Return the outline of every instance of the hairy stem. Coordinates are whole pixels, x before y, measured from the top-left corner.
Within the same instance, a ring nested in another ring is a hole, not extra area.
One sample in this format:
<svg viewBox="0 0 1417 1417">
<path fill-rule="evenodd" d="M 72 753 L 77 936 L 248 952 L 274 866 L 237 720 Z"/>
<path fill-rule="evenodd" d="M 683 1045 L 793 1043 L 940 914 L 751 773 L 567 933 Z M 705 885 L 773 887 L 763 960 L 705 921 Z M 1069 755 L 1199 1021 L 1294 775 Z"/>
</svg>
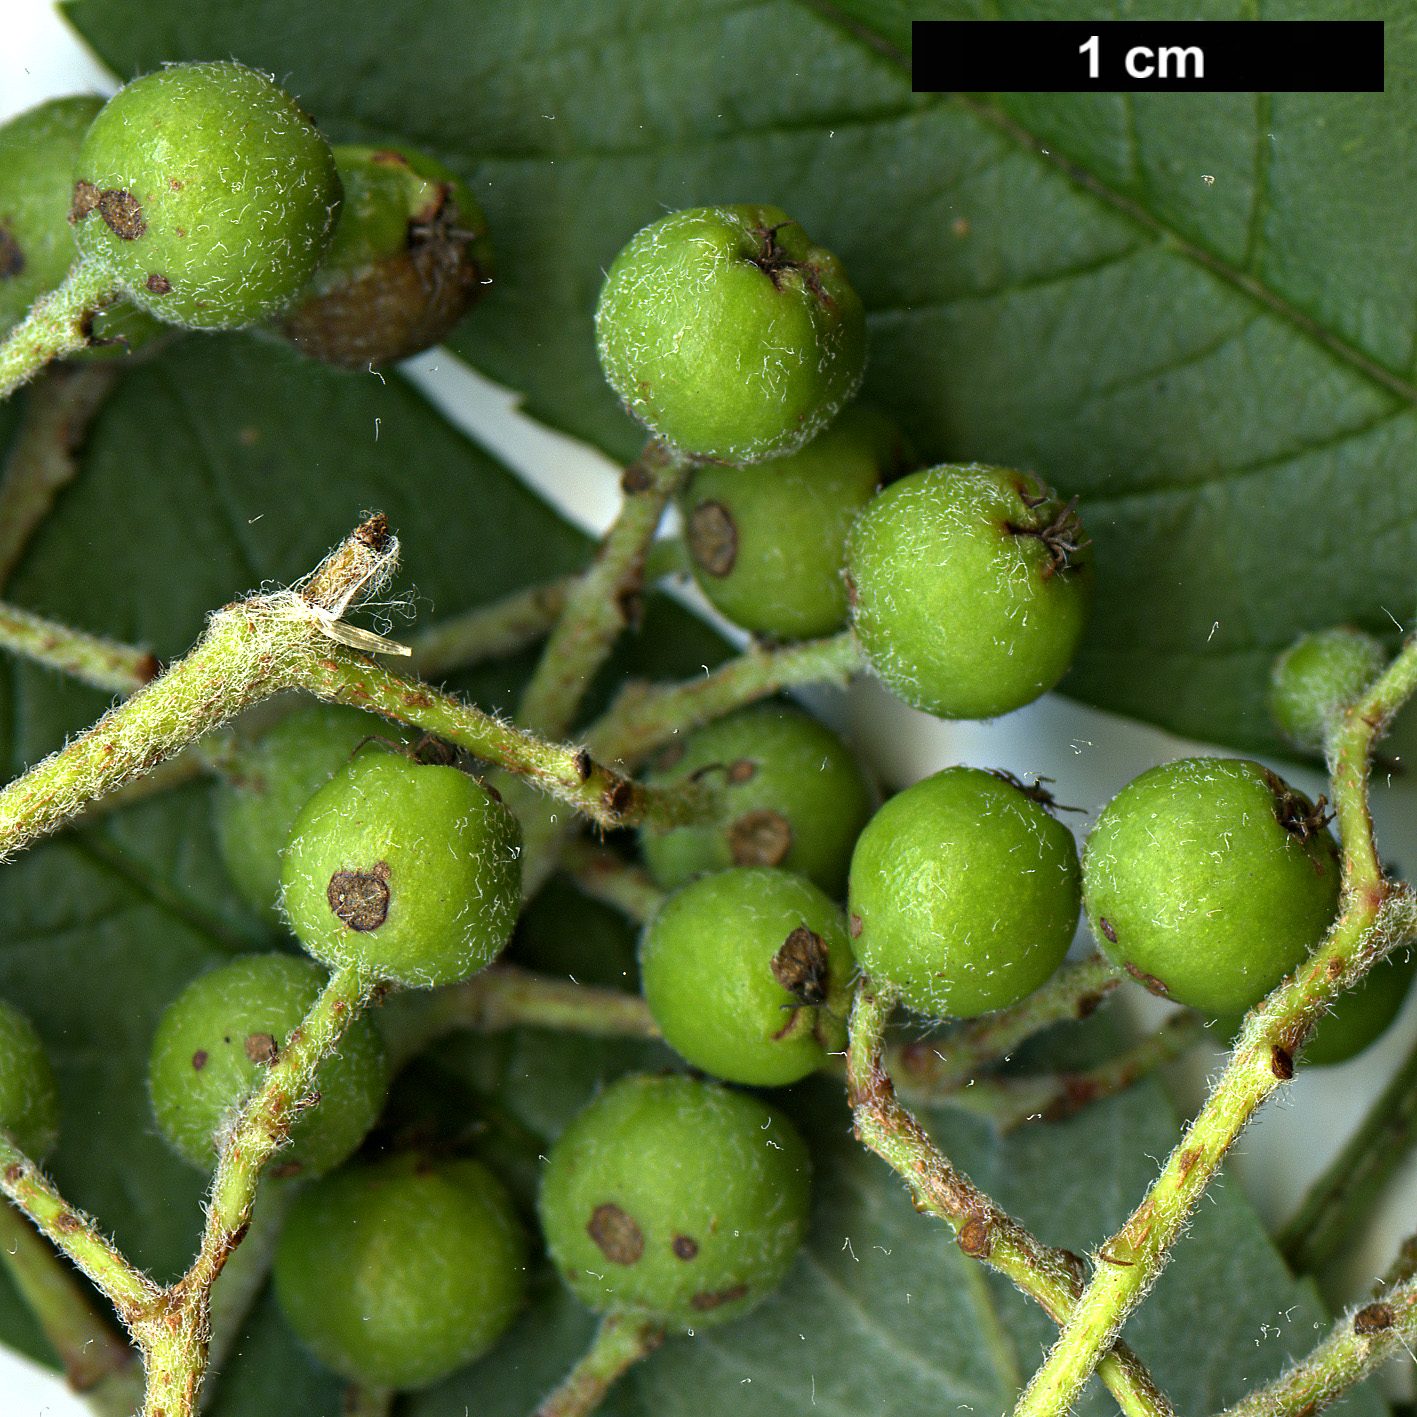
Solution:
<svg viewBox="0 0 1417 1417">
<path fill-rule="evenodd" d="M 0 587 L 7 582 L 34 532 L 49 514 L 58 490 L 74 479 L 79 467 L 74 454 L 82 444 L 93 420 L 121 375 L 113 364 L 94 364 L 85 366 L 59 365 L 48 368 L 27 392 L 21 419 L 0 479 Z"/>
<path fill-rule="evenodd" d="M 11 605 L 0 603 L 0 648 L 66 673 L 101 690 L 128 695 L 150 683 L 160 671 L 160 663 L 151 653 L 67 627 Z"/>
<path fill-rule="evenodd" d="M 96 1311 L 83 1282 L 14 1205 L 0 1205 L 0 1262 L 61 1362 L 69 1385 L 75 1392 L 90 1393 L 104 1381 L 122 1375 L 124 1386 L 141 1397 L 141 1368 L 135 1350 L 112 1330 L 109 1323 Z"/>
<path fill-rule="evenodd" d="M 864 979 L 859 983 L 851 1019 L 847 1058 L 849 1099 L 854 1113 L 856 1136 L 906 1180 L 917 1207 L 948 1222 L 962 1252 L 999 1270 L 1039 1304 L 1055 1323 L 1064 1324 L 1081 1289 L 1082 1260 L 1068 1252 L 1046 1247 L 992 1201 L 938 1151 L 914 1117 L 898 1101 L 882 1060 L 882 1036 L 895 997 Z M 1098 1372 L 1128 1417 L 1165 1417 L 1172 1408 L 1139 1360 L 1119 1341 L 1101 1361 Z"/>
<path fill-rule="evenodd" d="M 584 841 L 573 841 L 563 852 L 562 864 L 580 889 L 591 898 L 610 905 L 638 924 L 644 924 L 656 914 L 667 895 L 656 886 L 644 868 L 627 862 L 613 851 Z"/>
<path fill-rule="evenodd" d="M 590 1347 L 557 1388 L 542 1401 L 532 1417 L 583 1417 L 597 1408 L 617 1379 L 632 1366 L 652 1353 L 665 1340 L 665 1327 L 654 1320 L 626 1313 L 612 1313 L 602 1320 Z"/>
<path fill-rule="evenodd" d="M 88 318 L 117 294 L 114 281 L 93 264 L 82 259 L 77 260 L 60 286 L 37 300 L 28 315 L 0 341 L 0 400 L 8 396 L 52 360 L 84 348 L 88 342 Z"/>
<path fill-rule="evenodd" d="M 630 685 L 623 689 L 608 712 L 587 730 L 586 744 L 600 759 L 634 765 L 679 736 L 745 705 L 789 687 L 824 681 L 841 683 L 865 666 L 864 656 L 851 630 L 832 637 L 771 649 L 756 645 L 703 677 L 669 685 Z"/>
<path fill-rule="evenodd" d="M 920 1100 L 947 1095 L 980 1070 L 1006 1055 L 1042 1028 L 1062 1020 L 1087 1018 L 1121 981 L 1120 973 L 1098 953 L 1062 968 L 1038 990 L 1014 1006 L 971 1020 L 943 1039 L 924 1039 L 887 1048 L 887 1066 L 901 1093 Z"/>
<path fill-rule="evenodd" d="M 411 671 L 422 677 L 430 677 L 517 652 L 549 634 L 563 611 L 572 578 L 564 577 L 530 586 L 494 602 L 438 622 L 412 639 Z"/>
<path fill-rule="evenodd" d="M 1122 1050 L 1100 1065 L 1081 1071 L 1025 1076 L 989 1076 L 975 1079 L 944 1094 L 933 1090 L 922 1092 L 897 1079 L 899 1095 L 915 1105 L 949 1105 L 989 1120 L 1003 1133 L 1033 1121 L 1055 1122 L 1073 1115 L 1101 1099 L 1118 1094 L 1192 1048 L 1204 1032 L 1200 1016 L 1187 1012 L 1171 1017 L 1157 1032 Z"/>
<path fill-rule="evenodd" d="M 597 1036 L 655 1038 L 660 1034 L 641 995 L 542 976 L 510 965 L 495 965 L 459 983 L 438 990 L 403 993 L 390 998 L 377 1018 L 394 1070 L 419 1053 L 436 1038 L 461 1028 L 492 1032 L 525 1025 Z"/>
<path fill-rule="evenodd" d="M 1341 1246 L 1351 1228 L 1370 1213 L 1371 1204 L 1417 1143 L 1417 1046 L 1413 1047 L 1404 1063 L 1370 1107 L 1358 1130 L 1309 1189 L 1299 1208 L 1275 1236 L 1275 1243 L 1294 1274 L 1317 1274 Z"/>
<path fill-rule="evenodd" d="M 1098 1254 L 1102 1261 L 1047 1358 L 1028 1385 L 1016 1409 L 1016 1417 L 1060 1417 L 1072 1407 L 1082 1387 L 1132 1311 L 1154 1283 L 1196 1205 L 1227 1152 L 1259 1105 L 1293 1074 L 1293 1057 L 1339 994 L 1356 985 L 1373 965 L 1417 931 L 1417 895 L 1383 879 L 1366 795 L 1371 744 L 1417 684 L 1417 642 L 1409 641 L 1383 675 L 1333 726 L 1327 744 L 1335 809 L 1342 837 L 1344 881 L 1341 912 L 1324 943 L 1249 1016 L 1222 1075 L 1140 1206 Z"/>
<path fill-rule="evenodd" d="M 646 556 L 668 501 L 688 471 L 687 460 L 653 440 L 622 477 L 624 500 L 618 518 L 602 541 L 592 566 L 572 583 L 562 615 L 523 694 L 518 716 L 520 722 L 552 738 L 566 735 L 584 693 L 621 632 L 638 618 Z"/>
</svg>

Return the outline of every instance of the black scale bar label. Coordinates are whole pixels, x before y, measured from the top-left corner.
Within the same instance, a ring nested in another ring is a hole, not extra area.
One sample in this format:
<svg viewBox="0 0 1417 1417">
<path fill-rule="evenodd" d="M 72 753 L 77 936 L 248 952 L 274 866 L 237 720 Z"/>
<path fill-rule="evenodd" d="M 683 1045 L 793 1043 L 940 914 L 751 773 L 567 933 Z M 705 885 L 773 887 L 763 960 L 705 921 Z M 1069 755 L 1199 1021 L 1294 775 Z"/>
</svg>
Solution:
<svg viewBox="0 0 1417 1417">
<path fill-rule="evenodd" d="M 1384 21 L 936 21 L 913 21 L 913 87 L 916 92 L 972 91 L 977 92 L 1382 92 L 1384 88 Z"/>
</svg>

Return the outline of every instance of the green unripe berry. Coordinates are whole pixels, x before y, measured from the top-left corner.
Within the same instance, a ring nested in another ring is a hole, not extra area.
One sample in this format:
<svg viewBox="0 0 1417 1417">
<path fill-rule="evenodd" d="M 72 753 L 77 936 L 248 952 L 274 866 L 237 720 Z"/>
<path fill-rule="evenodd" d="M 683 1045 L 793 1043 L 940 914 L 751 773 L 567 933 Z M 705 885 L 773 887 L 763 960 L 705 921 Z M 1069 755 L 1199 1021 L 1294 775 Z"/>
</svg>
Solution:
<svg viewBox="0 0 1417 1417">
<path fill-rule="evenodd" d="M 574 1293 L 593 1311 L 639 1311 L 686 1330 L 737 1319 L 769 1293 L 785 1276 L 806 1233 L 810 1203 L 809 1156 L 797 1130 L 778 1112 L 753 1097 L 689 1077 L 633 1075 L 613 1083 L 576 1117 L 551 1150 L 538 1207 L 551 1258 Z"/>
<path fill-rule="evenodd" d="M 1073 836 L 1041 803 L 1037 789 L 1024 789 L 996 773 L 954 766 L 926 778 L 888 800 L 861 833 L 851 864 L 848 909 L 851 946 L 867 975 L 898 987 L 907 1006 L 930 1017 L 970 1017 L 1008 1006 L 1040 987 L 1062 963 L 1074 935 L 1080 907 L 1080 872 Z"/>
<path fill-rule="evenodd" d="M 423 765 L 376 747 L 366 748 L 308 801 L 297 817 L 281 863 L 282 905 L 293 932 L 308 952 L 332 968 L 355 965 L 381 978 L 411 987 L 433 987 L 458 981 L 490 963 L 509 939 L 520 906 L 521 828 L 511 811 L 479 781 L 453 766 Z"/>
<path fill-rule="evenodd" d="M 299 810 L 337 770 L 347 765 L 357 748 L 372 735 L 397 738 L 401 731 L 379 717 L 345 705 L 310 703 L 300 706 L 253 741 L 242 745 L 222 763 L 223 781 L 213 798 L 219 844 L 226 866 L 244 899 L 255 909 L 279 920 L 280 858 Z"/>
<path fill-rule="evenodd" d="M 1386 665 L 1389 657 L 1383 645 L 1374 637 L 1351 626 L 1339 626 L 1304 635 L 1276 658 L 1271 671 L 1268 701 L 1270 712 L 1283 735 L 1298 747 L 1316 752 L 1323 749 L 1327 728 L 1365 691 Z"/>
<path fill-rule="evenodd" d="M 647 777 L 652 785 L 668 788 L 698 778 L 719 790 L 719 807 L 713 819 L 660 832 L 648 826 L 641 831 L 641 845 L 651 875 L 662 889 L 673 889 L 702 874 L 738 865 L 779 866 L 807 877 L 833 897 L 842 897 L 853 844 L 873 809 L 873 795 L 857 760 L 840 738 L 801 710 L 776 703 L 742 709 L 691 734 L 681 748 L 662 755 L 660 768 Z"/>
<path fill-rule="evenodd" d="M 0 334 L 20 320 L 38 297 L 61 284 L 78 255 L 69 220 L 74 164 L 82 139 L 104 102 L 99 97 L 84 95 L 50 100 L 0 126 Z M 107 307 L 92 318 L 92 346 L 70 358 L 93 359 L 128 353 L 151 341 L 166 328 L 125 301 Z"/>
<path fill-rule="evenodd" d="M 692 1066 L 730 1082 L 761 1086 L 788 1085 L 824 1065 L 829 1054 L 843 1052 L 855 965 L 842 912 L 820 889 L 798 875 L 771 868 L 736 868 L 701 878 L 671 895 L 644 929 L 640 957 L 643 994 L 666 1041 Z"/>
<path fill-rule="evenodd" d="M 176 64 L 134 80 L 116 94 L 93 121 L 78 152 L 71 215 L 83 257 L 98 264 L 134 302 L 164 322 L 192 328 L 238 328 L 266 318 L 289 304 L 311 277 L 329 245 L 340 202 L 340 182 L 331 150 L 299 107 L 267 77 L 233 62 Z"/>
<path fill-rule="evenodd" d="M 49 1152 L 57 1141 L 59 1126 L 58 1092 L 53 1071 L 38 1035 L 29 1019 L 19 1009 L 0 999 L 0 1128 L 9 1133 L 16 1146 L 32 1159 L 38 1160 Z"/>
<path fill-rule="evenodd" d="M 844 577 L 846 537 L 851 525 L 881 484 L 904 469 L 907 456 L 902 435 L 889 418 L 853 404 L 828 428 L 799 451 L 774 461 L 771 467 L 707 466 L 698 469 L 681 501 L 693 575 L 706 596 L 729 620 L 754 632 L 787 640 L 828 634 L 845 624 L 849 608 Z"/>
<path fill-rule="evenodd" d="M 1149 769 L 1123 788 L 1104 809 L 1088 839 L 1084 856 L 1085 902 L 1090 926 L 1104 954 L 1155 993 L 1212 1014 L 1242 1013 L 1268 994 L 1320 941 L 1336 915 L 1340 882 L 1338 851 L 1313 803 L 1256 762 L 1198 757 Z"/>
<path fill-rule="evenodd" d="M 202 1168 L 212 1168 L 217 1158 L 217 1138 L 237 1107 L 261 1087 L 270 1065 L 317 1000 L 326 982 L 325 972 L 305 958 L 280 954 L 242 956 L 193 980 L 164 1011 L 154 1037 L 149 1066 L 150 1095 L 159 1130 L 184 1158 Z M 277 1153 L 274 1165 L 282 1173 L 321 1174 L 343 1161 L 359 1144 L 379 1114 L 387 1087 L 387 1067 L 380 1035 L 366 1016 L 348 1027 L 336 1052 L 321 1065 L 314 1082 L 320 1103 L 302 1114 L 292 1130 L 290 1147 Z"/>
<path fill-rule="evenodd" d="M 1029 703 L 1054 686 L 1071 664 L 1087 623 L 1093 581 L 1087 543 L 1074 512 L 1032 475 L 971 463 L 940 466 L 912 474 L 884 489 L 855 524 L 848 542 L 847 562 L 854 624 L 877 675 L 908 704 L 946 718 L 977 719 L 1000 715 Z"/>
<path fill-rule="evenodd" d="M 412 356 L 442 340 L 490 286 L 492 255 L 485 217 L 467 186 L 445 167 L 413 149 L 398 147 L 337 146 L 333 150 L 345 195 L 329 252 L 295 307 L 282 321 L 282 330 L 298 349 L 325 362 L 356 370 L 375 367 Z"/>
<path fill-rule="evenodd" d="M 425 1387 L 484 1354 L 508 1327 L 526 1297 L 526 1240 L 505 1187 L 482 1164 L 468 1159 L 434 1162 L 418 1154 L 403 1154 L 376 1164 L 345 1167 L 306 1189 L 297 1199 L 281 1233 L 272 1271 L 276 1298 L 295 1336 L 325 1364 L 351 1381 L 403 1390 Z"/>
<path fill-rule="evenodd" d="M 866 339 L 864 310 L 835 255 L 817 246 L 781 209 L 763 204 L 692 208 L 669 215 L 641 230 L 611 263 L 595 316 L 599 355 L 606 377 L 628 410 L 662 440 L 686 454 L 746 464 L 797 450 L 825 427 L 857 390 L 864 370 Z"/>
</svg>

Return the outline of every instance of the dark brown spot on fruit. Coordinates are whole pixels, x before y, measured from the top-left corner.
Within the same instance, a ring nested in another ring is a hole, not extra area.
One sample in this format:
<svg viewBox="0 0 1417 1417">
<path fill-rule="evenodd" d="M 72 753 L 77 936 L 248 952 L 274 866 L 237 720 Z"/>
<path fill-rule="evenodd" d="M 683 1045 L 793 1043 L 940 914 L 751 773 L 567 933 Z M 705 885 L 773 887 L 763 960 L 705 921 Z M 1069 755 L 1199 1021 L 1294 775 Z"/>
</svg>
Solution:
<svg viewBox="0 0 1417 1417">
<path fill-rule="evenodd" d="M 1130 961 L 1123 966 L 1127 974 L 1150 992 L 1160 997 L 1169 998 L 1169 990 L 1165 983 L 1155 976 L 1144 971 Z"/>
<path fill-rule="evenodd" d="M 683 1235 L 675 1235 L 672 1244 L 673 1254 L 682 1261 L 692 1261 L 699 1252 L 698 1242 L 691 1237 Z"/>
<path fill-rule="evenodd" d="M 0 278 L 10 278 L 19 275 L 24 268 L 25 260 L 23 252 L 16 239 L 5 225 L 0 225 Z"/>
<path fill-rule="evenodd" d="M 125 189 L 109 189 L 101 192 L 97 202 L 97 210 L 112 232 L 122 240 L 129 241 L 140 238 L 146 232 L 146 223 L 137 199 Z"/>
<path fill-rule="evenodd" d="M 642 1256 L 644 1249 L 643 1235 L 631 1217 L 613 1203 L 605 1203 L 596 1207 L 586 1227 L 587 1233 L 610 1262 L 626 1266 L 634 1265 Z"/>
<path fill-rule="evenodd" d="M 757 809 L 738 818 L 727 830 L 727 840 L 734 863 L 741 866 L 775 866 L 781 863 L 791 849 L 793 838 L 791 826 L 785 818 L 770 809 Z"/>
<path fill-rule="evenodd" d="M 1110 922 L 1104 917 L 1099 917 L 1099 925 L 1102 933 L 1108 941 L 1115 944 L 1117 941 L 1116 931 Z"/>
<path fill-rule="evenodd" d="M 76 181 L 70 212 L 70 222 L 76 222 L 83 219 L 99 205 L 100 191 L 95 185 L 84 180 Z"/>
<path fill-rule="evenodd" d="M 1395 1321 L 1394 1311 L 1387 1303 L 1375 1302 L 1358 1311 L 1353 1318 L 1353 1330 L 1357 1335 L 1366 1336 L 1391 1328 Z"/>
<path fill-rule="evenodd" d="M 145 281 L 146 290 L 155 294 L 167 294 L 171 292 L 172 288 L 170 281 L 161 273 L 153 272 L 148 275 Z"/>
<path fill-rule="evenodd" d="M 984 1258 L 991 1252 L 992 1242 L 989 1227 L 983 1218 L 976 1216 L 970 1218 L 961 1229 L 955 1241 L 963 1253 L 975 1258 Z"/>
<path fill-rule="evenodd" d="M 194 1052 L 191 1059 L 191 1064 L 194 1071 L 201 1071 L 208 1060 L 209 1055 L 207 1051 L 203 1049 L 199 1049 Z"/>
<path fill-rule="evenodd" d="M 1292 1079 L 1294 1071 L 1292 1055 L 1279 1045 L 1273 1045 L 1271 1049 L 1271 1069 L 1274 1076 L 1281 1081 L 1287 1081 Z"/>
<path fill-rule="evenodd" d="M 726 772 L 727 782 L 731 785 L 738 785 L 748 781 L 754 776 L 757 770 L 757 764 L 752 760 L 743 758 L 737 760 L 729 766 Z"/>
<path fill-rule="evenodd" d="M 278 1057 L 278 1050 L 275 1040 L 269 1033 L 254 1033 L 247 1036 L 244 1042 L 244 1050 L 248 1060 L 257 1065 L 271 1064 Z"/>
<path fill-rule="evenodd" d="M 390 898 L 388 883 L 391 873 L 387 863 L 379 862 L 368 872 L 338 872 L 331 876 L 327 889 L 327 900 L 332 911 L 347 927 L 360 932 L 374 931 L 386 921 Z"/>
<path fill-rule="evenodd" d="M 698 504 L 690 514 L 687 539 L 690 551 L 697 565 L 709 574 L 718 577 L 725 577 L 734 569 L 738 552 L 738 536 L 736 526 L 727 509 L 718 502 L 705 501 Z"/>
<path fill-rule="evenodd" d="M 823 938 L 803 925 L 798 925 L 787 937 L 770 962 L 770 969 L 777 982 L 802 1005 L 812 1006 L 823 1004 L 827 998 L 829 982 L 829 954 Z"/>
<path fill-rule="evenodd" d="M 858 914 L 852 913 L 849 919 L 849 933 L 852 939 L 859 938 L 863 929 L 863 923 L 862 919 Z"/>
<path fill-rule="evenodd" d="M 740 1299 L 748 1293 L 748 1285 L 740 1284 L 717 1292 L 696 1294 L 690 1298 L 690 1306 L 695 1310 L 701 1312 L 710 1311 L 724 1304 Z"/>
</svg>

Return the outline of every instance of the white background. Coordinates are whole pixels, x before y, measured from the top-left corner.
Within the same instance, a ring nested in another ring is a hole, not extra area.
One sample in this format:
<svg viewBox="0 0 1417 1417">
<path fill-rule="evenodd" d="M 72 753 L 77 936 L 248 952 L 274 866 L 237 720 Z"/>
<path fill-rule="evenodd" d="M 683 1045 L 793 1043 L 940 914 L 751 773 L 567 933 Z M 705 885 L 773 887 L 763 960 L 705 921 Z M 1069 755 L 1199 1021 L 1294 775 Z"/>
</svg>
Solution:
<svg viewBox="0 0 1417 1417">
<path fill-rule="evenodd" d="M 903 785 L 952 762 L 1004 767 L 1022 775 L 1052 777 L 1058 800 L 1096 809 L 1132 777 L 1148 766 L 1204 748 L 1051 696 L 992 724 L 949 724 L 912 712 L 865 680 L 843 699 L 821 705 L 838 724 L 849 728 L 886 783 Z M 1285 1094 L 1271 1103 L 1235 1149 L 1229 1169 L 1245 1187 L 1268 1225 L 1280 1223 L 1339 1146 L 1417 1036 L 1417 1001 L 1414 995 L 1398 1024 L 1378 1046 L 1340 1067 L 1302 1071 Z M 601 530 L 615 512 L 617 471 L 593 451 L 531 424 L 516 414 L 513 397 L 491 385 L 441 349 L 409 364 L 408 371 L 450 415 L 588 530 Z M 87 53 L 45 0 L 0 0 L 4 39 L 0 52 L 0 121 L 49 97 L 87 91 L 110 92 L 117 85 Z M 1394 1184 L 1371 1231 L 1349 1257 L 1346 1298 L 1356 1301 L 1392 1256 L 1400 1239 L 1417 1227 L 1417 1159 L 1412 1159 Z M 88 1411 L 46 1372 L 0 1349 L 0 1417 L 77 1416 Z M 1417 784 L 1380 789 L 1376 805 L 1385 856 L 1402 863 L 1417 863 Z M 1205 1045 L 1168 1075 L 1183 1105 L 1195 1107 L 1220 1054 Z M 1164 1007 L 1130 986 L 1128 1003 L 1140 1017 L 1153 1020 Z M 1324 789 L 1320 777 L 1274 764 L 1312 797 Z"/>
</svg>

